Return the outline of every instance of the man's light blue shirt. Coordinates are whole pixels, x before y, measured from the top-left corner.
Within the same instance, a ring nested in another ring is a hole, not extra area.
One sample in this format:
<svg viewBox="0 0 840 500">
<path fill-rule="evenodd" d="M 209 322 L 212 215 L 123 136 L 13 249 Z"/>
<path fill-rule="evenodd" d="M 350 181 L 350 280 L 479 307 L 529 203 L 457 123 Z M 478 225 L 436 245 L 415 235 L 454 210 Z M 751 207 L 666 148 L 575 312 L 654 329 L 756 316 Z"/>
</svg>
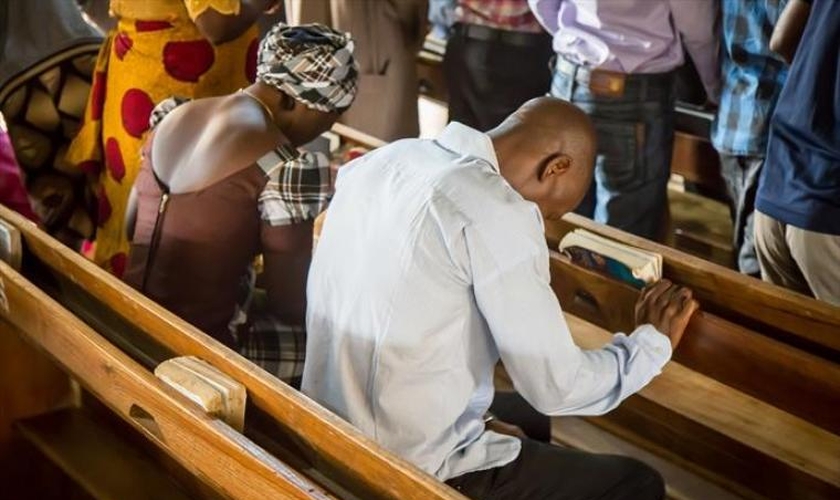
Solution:
<svg viewBox="0 0 840 500">
<path fill-rule="evenodd" d="M 599 350 L 582 350 L 574 344 L 557 299 L 549 285 L 549 256 L 538 206 L 523 199 L 501 176 L 494 148 L 488 135 L 453 122 L 434 140 L 405 139 L 371 152 L 342 168 L 311 268 L 308 282 L 307 349 L 302 391 L 345 419 L 390 450 L 444 480 L 470 472 L 508 464 L 519 455 L 520 440 L 485 430 L 483 418 L 494 396 L 493 369 L 501 358 L 517 390 L 538 410 L 550 415 L 594 415 L 608 412 L 655 377 L 671 356 L 670 340 L 646 324 L 629 336 L 617 333 L 610 344 Z"/>
</svg>

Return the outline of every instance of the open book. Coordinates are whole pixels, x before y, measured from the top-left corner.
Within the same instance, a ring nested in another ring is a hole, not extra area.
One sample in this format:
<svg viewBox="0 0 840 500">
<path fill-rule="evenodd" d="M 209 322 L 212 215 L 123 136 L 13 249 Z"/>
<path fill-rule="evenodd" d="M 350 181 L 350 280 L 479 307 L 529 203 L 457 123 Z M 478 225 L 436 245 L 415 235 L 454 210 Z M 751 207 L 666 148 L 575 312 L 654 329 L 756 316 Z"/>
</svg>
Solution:
<svg viewBox="0 0 840 500">
<path fill-rule="evenodd" d="M 662 255 L 643 250 L 603 237 L 582 229 L 576 229 L 563 237 L 559 245 L 559 250 L 570 258 L 573 263 L 619 280 L 624 281 L 638 288 L 660 280 L 662 276 Z"/>
</svg>

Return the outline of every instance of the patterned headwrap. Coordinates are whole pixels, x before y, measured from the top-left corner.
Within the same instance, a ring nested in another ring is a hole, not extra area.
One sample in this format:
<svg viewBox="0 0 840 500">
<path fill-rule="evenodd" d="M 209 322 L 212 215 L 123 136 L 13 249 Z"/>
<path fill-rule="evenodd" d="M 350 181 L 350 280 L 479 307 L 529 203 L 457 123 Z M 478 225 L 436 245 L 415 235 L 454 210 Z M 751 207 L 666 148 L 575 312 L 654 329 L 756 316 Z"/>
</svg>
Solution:
<svg viewBox="0 0 840 500">
<path fill-rule="evenodd" d="M 262 40 L 258 59 L 257 80 L 279 89 L 312 109 L 326 112 L 343 111 L 349 107 L 355 97 L 357 86 L 358 67 L 353 56 L 354 43 L 348 34 L 343 34 L 321 24 L 311 24 L 292 27 L 281 23 L 273 27 Z"/>
</svg>

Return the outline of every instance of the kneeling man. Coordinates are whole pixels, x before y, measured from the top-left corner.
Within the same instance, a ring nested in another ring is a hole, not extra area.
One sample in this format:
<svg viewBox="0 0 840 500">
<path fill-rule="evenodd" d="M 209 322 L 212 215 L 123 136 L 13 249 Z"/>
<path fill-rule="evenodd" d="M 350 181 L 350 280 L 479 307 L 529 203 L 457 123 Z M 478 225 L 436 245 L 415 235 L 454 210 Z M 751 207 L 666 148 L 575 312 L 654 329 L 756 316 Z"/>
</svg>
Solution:
<svg viewBox="0 0 840 500">
<path fill-rule="evenodd" d="M 309 335 L 302 390 L 389 449 L 473 498 L 538 499 L 660 499 L 665 494 L 661 477 L 645 464 L 623 457 L 590 454 L 488 431 L 483 418 L 494 397 L 493 368 L 501 358 L 518 391 L 538 410 L 549 415 L 593 415 L 605 413 L 645 385 L 662 370 L 697 305 L 688 290 L 662 282 L 646 290 L 637 306 L 638 328 L 629 335 L 618 334 L 601 350 L 582 350 L 575 345 L 549 282 L 549 259 L 541 217 L 557 218 L 576 207 L 590 185 L 595 148 L 593 129 L 586 116 L 571 104 L 549 97 L 532 100 L 487 134 L 453 122 L 434 140 L 402 140 L 375 151 L 343 167 L 309 274 L 307 324 Z"/>
</svg>

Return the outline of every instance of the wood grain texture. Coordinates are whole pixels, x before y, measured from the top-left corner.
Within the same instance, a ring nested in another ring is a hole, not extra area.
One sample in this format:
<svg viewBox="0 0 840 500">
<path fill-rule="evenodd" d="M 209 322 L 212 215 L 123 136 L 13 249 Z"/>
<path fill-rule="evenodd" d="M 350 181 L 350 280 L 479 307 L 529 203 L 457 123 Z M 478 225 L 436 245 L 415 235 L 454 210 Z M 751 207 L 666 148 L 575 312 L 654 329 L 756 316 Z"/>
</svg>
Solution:
<svg viewBox="0 0 840 500">
<path fill-rule="evenodd" d="M 186 500 L 190 498 L 171 477 L 166 474 L 150 457 L 144 455 L 114 433 L 99 424 L 79 409 L 65 409 L 18 421 L 15 426 L 22 435 L 90 495 L 98 500 L 144 500 L 149 499 Z"/>
<path fill-rule="evenodd" d="M 369 491 L 367 498 L 400 499 L 464 499 L 462 495 L 430 475 L 379 446 L 348 423 L 215 340 L 137 292 L 41 231 L 32 223 L 0 205 L 0 217 L 18 227 L 30 252 L 55 271 L 83 288 L 117 314 L 127 319 L 178 355 L 191 355 L 200 357 L 247 387 L 249 400 L 274 419 L 282 430 L 308 449 L 311 458 L 318 466 L 329 470 L 335 480 L 351 489 Z"/>
<path fill-rule="evenodd" d="M 691 321 L 680 345 L 674 354 L 674 359 L 687 367 L 806 420 L 836 434 L 840 434 L 840 365 L 803 351 L 701 310 Z M 639 292 L 630 286 L 572 264 L 561 254 L 552 251 L 550 264 L 552 286 L 564 310 L 612 332 L 631 332 L 635 327 L 634 308 Z"/>
<path fill-rule="evenodd" d="M 562 236 L 573 229 L 582 228 L 603 236 L 643 249 L 659 253 L 663 256 L 663 275 L 672 281 L 690 287 L 705 309 L 740 324 L 750 322 L 761 326 L 760 333 L 776 336 L 780 334 L 783 341 L 799 345 L 818 355 L 834 361 L 840 361 L 840 308 L 740 274 L 734 271 L 608 226 L 598 224 L 589 219 L 573 214 L 567 214 L 563 219 L 545 222 L 547 240 L 551 249 L 556 249 Z"/>
<path fill-rule="evenodd" d="M 596 422 L 601 420 L 618 424 L 619 428 L 654 442 L 689 461 L 730 479 L 770 498 L 827 499 L 840 496 L 840 437 L 799 418 L 692 370 L 676 362 L 670 362 L 650 384 L 628 399 L 616 410 L 605 416 L 591 419 Z M 603 329 L 570 315 L 565 315 L 577 344 L 584 348 L 599 348 L 609 340 L 610 334 Z"/>
<path fill-rule="evenodd" d="M 11 439 L 12 425 L 15 420 L 32 416 L 72 404 L 74 396 L 69 377 L 46 355 L 24 341 L 23 334 L 13 325 L 0 320 L 0 467 L 4 467 L 8 460 L 14 460 L 14 456 L 9 456 L 7 445 Z"/>
<path fill-rule="evenodd" d="M 29 341 L 49 354 L 87 389 L 191 472 L 228 497 L 242 499 L 286 498 L 293 499 L 325 499 L 332 498 L 305 478 L 221 422 L 206 415 L 195 405 L 169 387 L 109 343 L 4 263 L 0 263 L 0 278 L 5 282 L 10 311 L 3 314 L 3 319 L 13 324 L 26 334 Z"/>
</svg>

